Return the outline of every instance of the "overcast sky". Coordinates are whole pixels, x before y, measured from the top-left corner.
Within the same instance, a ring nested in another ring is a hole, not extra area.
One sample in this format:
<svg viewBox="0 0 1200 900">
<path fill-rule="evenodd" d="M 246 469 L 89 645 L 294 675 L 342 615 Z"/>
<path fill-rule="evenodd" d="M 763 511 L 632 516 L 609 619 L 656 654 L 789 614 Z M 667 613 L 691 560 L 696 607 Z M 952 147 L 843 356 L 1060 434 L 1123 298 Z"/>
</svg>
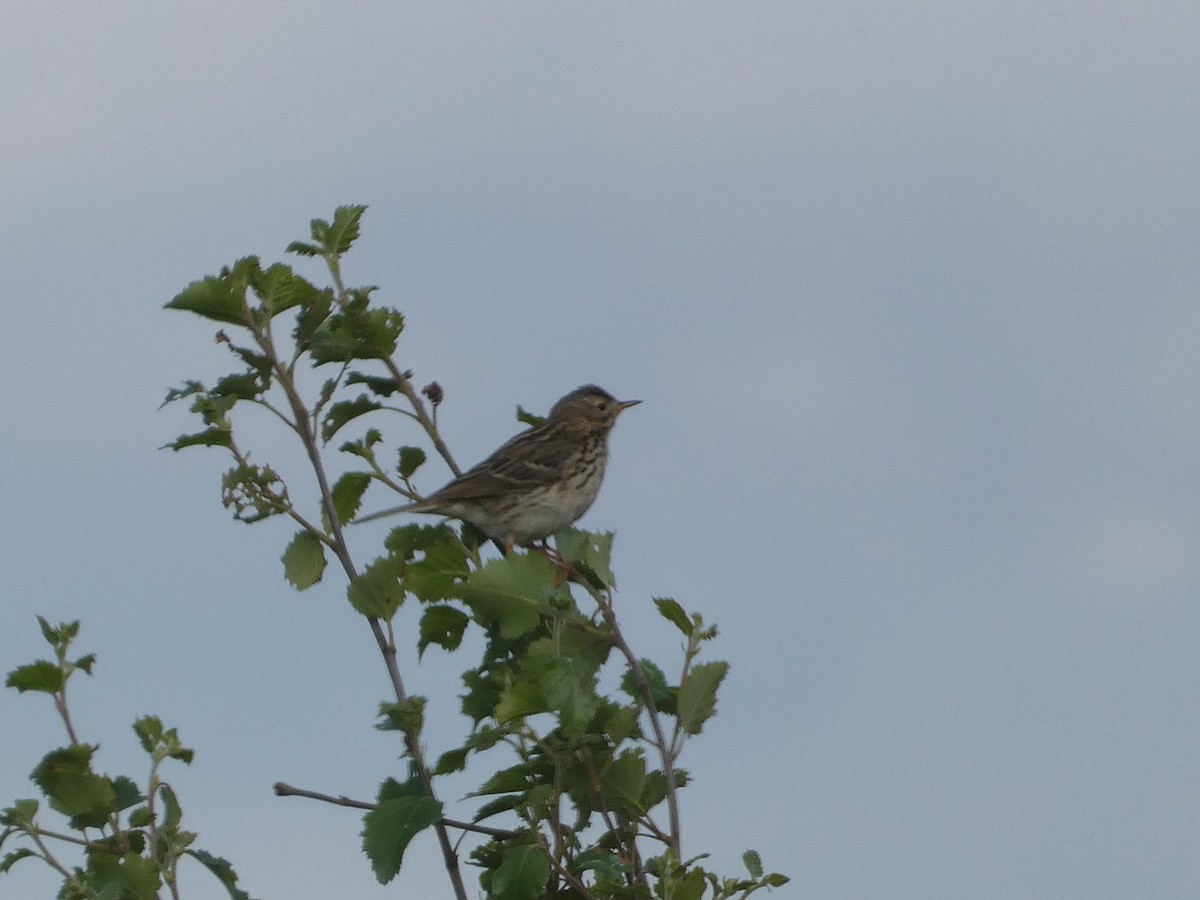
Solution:
<svg viewBox="0 0 1200 900">
<path fill-rule="evenodd" d="M 716 718 L 685 752 L 684 847 L 733 872 L 747 846 L 795 880 L 773 896 L 836 900 L 1195 897 L 1200 878 L 1200 507 L 1200 53 L 1200 7 L 1191 2 L 508 3 L 46 2 L 9 5 L 0 37 L 0 196 L 5 295 L 0 402 L 0 670 L 45 654 L 33 615 L 84 620 L 80 649 L 100 654 L 95 678 L 74 685 L 78 727 L 110 773 L 143 771 L 129 722 L 152 711 L 180 729 L 197 761 L 168 771 L 202 847 L 233 860 L 246 890 L 262 900 L 448 896 L 431 835 L 413 845 L 398 886 L 378 888 L 359 849 L 357 812 L 270 795 L 274 780 L 367 799 L 398 765 L 399 741 L 370 727 L 389 686 L 366 625 L 348 607 L 338 578 L 298 595 L 280 577 L 287 524 L 239 525 L 219 505 L 220 454 L 156 449 L 193 425 L 182 408 L 157 409 L 168 387 L 228 369 L 208 323 L 161 307 L 189 282 L 251 252 L 271 260 L 341 203 L 371 205 L 345 275 L 407 315 L 399 364 L 445 386 L 444 433 L 462 463 L 476 462 L 516 430 L 515 404 L 540 411 L 581 382 L 645 402 L 620 420 L 604 493 L 582 524 L 615 531 L 620 610 L 639 653 L 669 661 L 678 644 L 648 599 L 667 594 L 722 627 L 710 652 L 732 664 Z M 46 701 L 0 691 L 0 805 L 36 792 L 25 776 L 62 735 Z M 404 652 L 410 689 L 451 710 L 468 661 Z M 1 897 L 52 897 L 56 882 L 27 861 L 0 883 Z M 462 738 L 464 722 L 435 715 L 426 740 L 435 754 Z M 283 436 L 261 430 L 259 459 L 296 464 Z M 188 900 L 224 895 L 203 872 L 185 870 Z M 355 534 L 365 558 L 385 531 Z M 448 475 L 431 464 L 420 484 L 432 490 Z"/>
</svg>

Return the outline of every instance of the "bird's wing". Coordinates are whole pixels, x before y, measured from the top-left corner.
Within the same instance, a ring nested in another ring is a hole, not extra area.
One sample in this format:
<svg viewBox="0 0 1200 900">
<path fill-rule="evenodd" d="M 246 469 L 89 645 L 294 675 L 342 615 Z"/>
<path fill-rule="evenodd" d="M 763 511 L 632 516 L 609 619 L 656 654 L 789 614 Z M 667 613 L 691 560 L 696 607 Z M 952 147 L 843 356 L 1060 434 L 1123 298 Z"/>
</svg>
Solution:
<svg viewBox="0 0 1200 900">
<path fill-rule="evenodd" d="M 431 508 L 450 502 L 485 498 L 548 484 L 560 478 L 565 464 L 578 443 L 548 433 L 539 427 L 518 434 L 485 460 L 439 490 L 426 497 L 418 506 Z"/>
</svg>

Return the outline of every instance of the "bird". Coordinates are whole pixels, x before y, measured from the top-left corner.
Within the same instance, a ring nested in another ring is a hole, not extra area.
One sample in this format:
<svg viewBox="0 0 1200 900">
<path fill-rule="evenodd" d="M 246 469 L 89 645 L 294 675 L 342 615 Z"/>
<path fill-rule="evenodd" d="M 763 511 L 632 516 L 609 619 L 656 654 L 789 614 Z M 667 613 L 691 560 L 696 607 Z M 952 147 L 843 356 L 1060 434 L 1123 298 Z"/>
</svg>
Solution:
<svg viewBox="0 0 1200 900">
<path fill-rule="evenodd" d="M 437 514 L 468 523 L 502 546 L 506 555 L 515 546 L 528 547 L 573 524 L 586 513 L 598 495 L 609 457 L 608 438 L 620 413 L 642 401 L 619 401 L 597 385 L 588 384 L 571 391 L 554 403 L 543 423 L 517 434 L 480 463 L 421 500 L 361 517 L 359 523 L 403 513 Z"/>
</svg>

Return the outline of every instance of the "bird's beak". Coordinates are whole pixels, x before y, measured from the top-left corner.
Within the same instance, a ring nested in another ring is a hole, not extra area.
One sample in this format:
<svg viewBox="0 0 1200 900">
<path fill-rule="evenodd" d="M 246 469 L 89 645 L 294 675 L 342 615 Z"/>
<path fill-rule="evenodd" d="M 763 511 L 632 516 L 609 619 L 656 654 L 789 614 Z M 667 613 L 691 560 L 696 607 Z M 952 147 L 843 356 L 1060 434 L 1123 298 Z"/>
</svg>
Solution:
<svg viewBox="0 0 1200 900">
<path fill-rule="evenodd" d="M 638 400 L 632 400 L 628 401 L 619 401 L 617 405 L 618 407 L 618 411 L 622 411 L 633 406 L 639 405 L 642 401 Z"/>
</svg>

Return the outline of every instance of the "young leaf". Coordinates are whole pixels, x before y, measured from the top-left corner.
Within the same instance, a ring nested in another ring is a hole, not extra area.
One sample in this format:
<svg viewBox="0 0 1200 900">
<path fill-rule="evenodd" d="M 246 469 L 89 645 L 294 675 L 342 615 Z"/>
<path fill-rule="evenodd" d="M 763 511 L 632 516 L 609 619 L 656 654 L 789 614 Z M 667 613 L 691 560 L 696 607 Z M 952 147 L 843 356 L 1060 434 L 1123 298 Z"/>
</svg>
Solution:
<svg viewBox="0 0 1200 900">
<path fill-rule="evenodd" d="M 112 784 L 114 791 L 116 810 L 122 811 L 142 802 L 146 799 L 141 793 L 136 783 L 126 776 L 117 776 L 112 779 Z"/>
<path fill-rule="evenodd" d="M 655 706 L 661 708 L 663 701 L 667 699 L 670 690 L 663 672 L 656 664 L 647 659 L 640 660 L 643 672 L 650 687 Z M 644 702 L 641 690 L 631 670 L 627 670 L 621 681 L 622 690 L 637 701 Z"/>
<path fill-rule="evenodd" d="M 723 660 L 695 665 L 679 687 L 677 713 L 680 726 L 689 734 L 699 734 L 705 721 L 715 714 L 716 691 L 728 670 L 728 663 Z"/>
<path fill-rule="evenodd" d="M 349 251 L 353 243 L 360 235 L 360 219 L 367 209 L 367 205 L 347 205 L 336 208 L 332 224 L 326 229 L 323 242 L 326 252 L 339 256 L 343 255 Z"/>
<path fill-rule="evenodd" d="M 640 803 L 646 778 L 646 764 L 640 749 L 636 750 L 630 749 L 624 751 L 614 759 L 602 777 L 602 795 L 608 808 L 620 814 L 634 817 L 646 811 L 640 808 Z"/>
<path fill-rule="evenodd" d="M 555 545 L 564 558 L 578 571 L 587 576 L 600 589 L 615 587 L 615 578 L 610 568 L 611 549 L 614 536 L 613 532 L 601 533 L 594 533 L 573 529 L 565 529 L 555 534 Z"/>
<path fill-rule="evenodd" d="M 554 586 L 555 574 L 553 568 L 543 557 L 532 554 L 511 554 L 473 571 L 465 582 L 458 586 L 458 593 L 485 624 L 499 626 L 501 636 L 512 639 L 527 633 L 537 627 L 542 610 L 547 608 L 547 594 Z"/>
<path fill-rule="evenodd" d="M 596 691 L 595 670 L 577 659 L 561 658 L 555 661 L 554 668 L 541 679 L 547 704 L 557 713 L 564 732 L 568 737 L 579 738 L 583 736 L 589 723 L 599 707 L 600 701 Z"/>
<path fill-rule="evenodd" d="M 442 803 L 425 796 L 384 796 L 387 792 L 382 787 L 377 807 L 364 815 L 363 849 L 379 882 L 385 884 L 391 881 L 400 870 L 404 852 L 414 836 L 438 821 L 442 814 Z M 397 789 L 401 786 L 388 779 Z"/>
<path fill-rule="evenodd" d="M 333 362 L 345 362 L 356 359 L 388 359 L 395 353 L 397 340 L 403 328 L 403 317 L 398 310 L 386 308 L 368 310 L 365 303 L 351 302 L 335 313 L 313 332 L 308 342 L 309 353 L 316 365 Z"/>
<path fill-rule="evenodd" d="M 395 702 L 389 702 L 381 703 L 379 714 L 383 720 L 376 725 L 377 729 L 387 731 L 400 731 L 413 736 L 419 736 L 424 724 L 424 713 L 427 702 L 426 697 L 416 696 L 410 696 L 403 703 Z"/>
<path fill-rule="evenodd" d="M 55 809 L 71 817 L 75 827 L 97 826 L 105 823 L 108 816 L 116 811 L 114 787 L 108 779 L 91 771 L 91 757 L 97 748 L 93 745 L 80 744 L 52 751 L 45 756 L 31 776 L 48 798 Z"/>
<path fill-rule="evenodd" d="M 207 868 L 217 879 L 228 892 L 231 900 L 252 900 L 249 894 L 237 888 L 237 876 L 230 862 L 224 859 L 201 850 L 193 850 L 189 849 L 184 851 L 185 854 L 194 858 Z"/>
<path fill-rule="evenodd" d="M 8 872 L 16 863 L 22 859 L 32 857 L 37 855 L 31 850 L 23 847 L 6 854 L 0 861 L 0 875 Z"/>
<path fill-rule="evenodd" d="M 329 409 L 322 421 L 322 440 L 328 442 L 343 425 L 357 417 L 381 408 L 382 404 L 372 400 L 365 394 L 361 394 L 356 399 L 334 403 Z"/>
<path fill-rule="evenodd" d="M 467 757 L 471 749 L 470 747 L 463 747 L 444 752 L 438 759 L 434 769 L 434 775 L 445 775 L 465 769 Z"/>
<path fill-rule="evenodd" d="M 399 449 L 399 456 L 398 471 L 402 479 L 407 481 L 426 460 L 426 454 L 424 450 L 418 447 L 404 446 Z"/>
<path fill-rule="evenodd" d="M 370 483 L 371 477 L 368 473 L 360 472 L 347 472 L 342 475 L 335 484 L 331 491 L 334 505 L 339 521 L 343 524 L 350 522 L 357 513 L 361 504 L 361 497 Z"/>
<path fill-rule="evenodd" d="M 189 311 L 211 320 L 239 325 L 247 325 L 249 320 L 244 298 L 234 288 L 229 280 L 212 276 L 208 276 L 201 280 L 193 282 L 167 304 L 165 308 Z"/>
<path fill-rule="evenodd" d="M 538 683 L 529 681 L 514 681 L 502 690 L 494 711 L 495 719 L 501 723 L 511 722 L 536 713 L 550 711 L 547 701 Z"/>
<path fill-rule="evenodd" d="M 430 605 L 424 610 L 420 622 L 419 655 L 423 655 L 424 650 L 431 644 L 435 644 L 448 651 L 453 651 L 459 646 L 470 618 L 459 609 L 443 604 Z"/>
<path fill-rule="evenodd" d="M 403 602 L 405 594 L 404 588 L 399 579 L 404 564 L 393 557 L 380 557 L 373 562 L 351 582 L 347 589 L 347 597 L 353 607 L 362 615 L 389 620 Z"/>
<path fill-rule="evenodd" d="M 490 896 L 498 900 L 533 900 L 544 895 L 550 872 L 549 862 L 540 849 L 531 845 L 518 845 L 504 848 L 501 866 L 494 872 L 491 882 Z"/>
<path fill-rule="evenodd" d="M 310 340 L 316 332 L 328 319 L 333 306 L 333 294 L 331 289 L 325 289 L 316 292 L 301 306 L 296 318 L 296 327 L 293 332 L 293 338 L 300 347 L 307 347 Z"/>
<path fill-rule="evenodd" d="M 161 408 L 171 403 L 198 393 L 202 393 L 205 389 L 202 383 L 194 380 L 189 380 L 184 383 L 183 388 L 170 389 L 160 407 Z"/>
<path fill-rule="evenodd" d="M 441 529 L 442 539 L 427 548 L 422 559 L 411 562 L 405 569 L 405 588 L 421 600 L 426 602 L 443 600 L 454 595 L 458 582 L 468 574 L 465 548 L 449 529 Z"/>
<path fill-rule="evenodd" d="M 695 627 L 680 604 L 671 598 L 656 598 L 652 600 L 662 616 L 677 627 L 685 636 L 691 636 Z"/>
<path fill-rule="evenodd" d="M 346 385 L 357 384 L 364 384 L 373 394 L 387 398 L 401 389 L 394 378 L 382 376 L 371 376 L 356 372 L 350 372 L 345 380 Z"/>
<path fill-rule="evenodd" d="M 374 454 L 371 448 L 382 440 L 382 433 L 374 428 L 370 428 L 360 440 L 344 442 L 338 449 L 342 452 L 349 453 L 368 460 L 374 460 Z"/>
<path fill-rule="evenodd" d="M 6 681 L 6 685 L 23 693 L 30 690 L 53 694 L 62 688 L 64 682 L 63 671 L 56 665 L 42 659 L 31 664 L 21 666 L 9 673 Z"/>
<path fill-rule="evenodd" d="M 149 715 L 138 718 L 133 724 L 133 729 L 144 751 L 148 754 L 153 753 L 163 737 L 164 730 L 161 720 L 156 716 Z"/>
<path fill-rule="evenodd" d="M 173 442 L 163 445 L 161 449 L 172 449 L 177 451 L 192 446 L 216 446 L 227 447 L 231 446 L 232 440 L 231 431 L 227 428 L 213 427 L 201 432 L 186 435 L 182 435 Z"/>
<path fill-rule="evenodd" d="M 536 427 L 545 423 L 546 417 L 530 413 L 518 404 L 516 411 L 516 417 L 519 422 L 526 424 L 532 427 Z"/>
<path fill-rule="evenodd" d="M 743 855 L 742 859 L 748 871 L 753 878 L 760 878 L 763 873 L 763 869 L 760 856 L 755 850 L 747 850 Z"/>
<path fill-rule="evenodd" d="M 318 538 L 306 529 L 297 533 L 286 549 L 282 557 L 285 579 L 298 590 L 304 590 L 321 580 L 326 563 L 324 546 Z"/>
</svg>

